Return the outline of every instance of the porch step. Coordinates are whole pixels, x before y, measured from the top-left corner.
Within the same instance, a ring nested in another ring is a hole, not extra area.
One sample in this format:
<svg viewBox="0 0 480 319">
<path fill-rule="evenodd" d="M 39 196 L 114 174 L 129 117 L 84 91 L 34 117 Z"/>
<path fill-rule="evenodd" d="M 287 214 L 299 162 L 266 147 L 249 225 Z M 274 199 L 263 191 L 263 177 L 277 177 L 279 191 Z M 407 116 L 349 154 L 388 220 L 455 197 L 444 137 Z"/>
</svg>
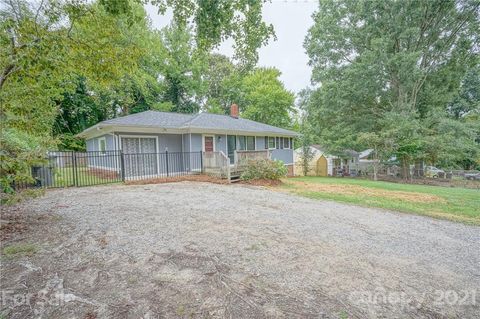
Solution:
<svg viewBox="0 0 480 319">
<path fill-rule="evenodd" d="M 241 180 L 240 178 L 240 174 L 236 175 L 231 175 L 230 178 L 230 183 L 235 183 L 240 181 Z"/>
</svg>

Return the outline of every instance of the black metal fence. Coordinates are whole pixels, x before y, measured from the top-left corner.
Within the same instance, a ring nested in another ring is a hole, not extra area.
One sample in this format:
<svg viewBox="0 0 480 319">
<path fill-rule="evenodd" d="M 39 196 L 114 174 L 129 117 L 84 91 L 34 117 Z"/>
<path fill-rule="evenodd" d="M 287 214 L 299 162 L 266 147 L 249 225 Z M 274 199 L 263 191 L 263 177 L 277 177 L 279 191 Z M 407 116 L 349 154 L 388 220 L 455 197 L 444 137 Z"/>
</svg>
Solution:
<svg viewBox="0 0 480 319">
<path fill-rule="evenodd" d="M 32 182 L 17 183 L 13 185 L 16 190 L 29 188 L 42 187 L 53 188 L 78 186 L 88 186 L 139 180 L 174 177 L 202 173 L 202 152 L 175 152 L 153 153 L 135 153 L 125 154 L 121 151 L 57 152 L 49 152 L 44 160 L 31 167 Z"/>
</svg>

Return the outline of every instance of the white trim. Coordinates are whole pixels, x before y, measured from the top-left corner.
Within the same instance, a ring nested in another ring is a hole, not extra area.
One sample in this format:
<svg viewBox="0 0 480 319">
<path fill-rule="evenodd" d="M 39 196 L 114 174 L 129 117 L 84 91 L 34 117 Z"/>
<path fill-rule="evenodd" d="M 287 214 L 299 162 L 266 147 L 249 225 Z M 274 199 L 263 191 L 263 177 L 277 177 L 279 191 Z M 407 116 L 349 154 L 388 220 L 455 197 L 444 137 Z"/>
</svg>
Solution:
<svg viewBox="0 0 480 319">
<path fill-rule="evenodd" d="M 215 135 L 203 134 L 202 135 L 202 152 L 205 152 L 205 137 L 212 137 L 212 140 L 213 152 L 217 151 L 216 150 L 215 146 L 216 142 L 215 139 Z"/>
</svg>

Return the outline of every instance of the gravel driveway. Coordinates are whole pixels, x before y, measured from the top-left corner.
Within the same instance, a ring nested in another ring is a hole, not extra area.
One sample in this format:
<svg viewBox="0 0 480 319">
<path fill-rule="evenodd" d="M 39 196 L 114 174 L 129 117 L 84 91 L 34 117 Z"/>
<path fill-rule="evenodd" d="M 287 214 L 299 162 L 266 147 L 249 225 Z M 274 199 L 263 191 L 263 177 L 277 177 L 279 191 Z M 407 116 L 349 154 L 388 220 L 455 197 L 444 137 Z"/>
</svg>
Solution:
<svg viewBox="0 0 480 319">
<path fill-rule="evenodd" d="M 32 256 L 2 257 L 1 287 L 3 292 L 2 308 L 8 317 L 77 318 L 300 318 L 479 318 L 480 311 L 480 228 L 422 217 L 309 199 L 256 187 L 184 182 L 170 184 L 76 188 L 49 191 L 46 195 L 13 208 L 34 219 L 28 231 L 9 240 L 7 244 L 33 243 L 39 250 Z M 19 295 L 27 296 L 23 303 L 15 300 Z"/>
</svg>

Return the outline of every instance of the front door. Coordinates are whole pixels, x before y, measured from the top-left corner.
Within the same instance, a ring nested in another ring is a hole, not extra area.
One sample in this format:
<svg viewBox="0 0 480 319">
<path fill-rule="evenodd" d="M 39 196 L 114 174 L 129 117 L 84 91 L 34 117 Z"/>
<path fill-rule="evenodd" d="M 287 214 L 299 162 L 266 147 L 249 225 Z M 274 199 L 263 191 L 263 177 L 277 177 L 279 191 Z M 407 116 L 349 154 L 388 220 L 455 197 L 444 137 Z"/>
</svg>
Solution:
<svg viewBox="0 0 480 319">
<path fill-rule="evenodd" d="M 230 164 L 233 164 L 234 162 L 234 154 L 236 147 L 236 136 L 228 135 L 227 138 L 227 150 L 228 156 L 230 160 Z"/>
<path fill-rule="evenodd" d="M 214 150 L 214 137 L 212 136 L 204 136 L 204 151 L 207 152 L 213 152 Z"/>
</svg>

